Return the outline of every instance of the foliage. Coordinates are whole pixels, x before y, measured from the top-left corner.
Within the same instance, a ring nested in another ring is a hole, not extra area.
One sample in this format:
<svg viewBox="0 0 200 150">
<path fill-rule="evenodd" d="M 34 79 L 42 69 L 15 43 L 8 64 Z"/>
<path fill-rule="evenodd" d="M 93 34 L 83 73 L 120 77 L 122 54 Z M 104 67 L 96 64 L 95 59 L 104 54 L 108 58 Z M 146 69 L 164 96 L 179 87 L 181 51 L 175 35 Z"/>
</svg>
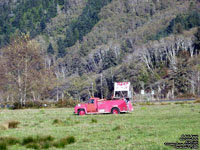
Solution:
<svg viewBox="0 0 200 150">
<path fill-rule="evenodd" d="M 53 147 L 53 146 L 58 147 L 65 147 L 65 145 L 74 143 L 75 141 L 75 137 L 71 136 L 69 136 L 65 138 L 61 139 L 57 141 L 54 141 L 55 138 L 49 135 L 50 136 L 39 136 L 39 135 L 35 137 L 29 136 L 30 137 L 25 137 L 22 142 L 22 145 L 26 146 L 27 148 L 40 149 L 42 148 L 47 149 Z"/>
<path fill-rule="evenodd" d="M 103 64 L 102 69 L 105 70 L 109 68 L 117 65 L 117 60 L 116 55 L 113 50 L 109 50 L 109 52 L 108 50 L 103 58 L 102 62 Z"/>
<path fill-rule="evenodd" d="M 42 32 L 46 27 L 46 23 L 48 23 L 49 22 L 51 18 L 55 17 L 57 14 L 57 4 L 62 4 L 64 3 L 60 0 L 28 0 L 24 1 L 19 1 L 17 5 L 13 7 L 14 4 L 6 3 L 5 3 L 3 7 L 0 7 L 0 12 L 5 12 L 0 14 L 0 47 L 10 42 L 10 40 L 15 33 L 16 32 L 30 33 L 30 37 L 34 37 Z"/>
<path fill-rule="evenodd" d="M 97 123 L 97 119 L 93 118 L 91 119 L 91 123 Z"/>
<path fill-rule="evenodd" d="M 149 37 L 150 40 L 159 40 L 159 39 L 167 36 L 171 34 L 179 34 L 183 32 L 183 30 L 188 30 L 194 27 L 199 26 L 200 26 L 200 13 L 197 11 L 192 11 L 192 12 L 184 14 L 180 14 L 175 17 L 177 18 L 172 19 L 168 26 L 163 30 L 160 31 L 155 35 Z"/>
<path fill-rule="evenodd" d="M 47 49 L 47 53 L 54 55 L 52 54 L 54 54 L 54 50 L 52 44 L 50 43 Z"/>
<path fill-rule="evenodd" d="M 65 100 L 59 100 L 56 104 L 56 106 L 60 108 L 63 107 L 70 108 L 75 107 L 75 105 L 79 104 L 77 103 L 79 102 L 71 99 L 67 99 L 69 100 L 63 99 Z"/>
<path fill-rule="evenodd" d="M 198 27 L 197 31 L 194 36 L 195 36 L 194 47 L 196 51 L 197 55 L 198 54 L 200 53 L 200 27 Z"/>
<path fill-rule="evenodd" d="M 43 62 L 43 56 L 42 52 L 41 52 L 37 42 L 33 41 L 30 40 L 28 35 L 24 35 L 24 36 L 18 38 L 9 45 L 1 50 L 3 52 L 2 59 L 0 67 L 1 71 L 6 70 L 6 72 L 1 73 L 2 78 L 0 86 L 1 86 L 2 91 L 5 91 L 5 94 L 12 95 L 12 98 L 21 103 L 21 105 L 25 104 L 27 99 L 30 98 L 36 99 L 34 98 L 38 95 L 45 97 L 45 92 L 46 94 L 48 89 L 49 90 L 51 86 L 47 86 L 45 85 L 52 84 L 54 76 L 51 70 L 47 70 L 44 65 Z M 46 84 L 45 80 L 49 79 L 50 78 L 52 82 L 49 82 L 50 80 Z M 15 106 L 18 107 L 18 105 Z"/>
<path fill-rule="evenodd" d="M 79 16 L 77 20 L 72 23 L 66 33 L 66 37 L 65 42 L 66 42 L 65 46 L 68 47 L 69 47 L 73 46 L 76 42 L 78 40 L 82 40 L 85 35 L 90 32 L 96 23 L 100 20 L 98 16 L 99 13 L 102 7 L 103 7 L 112 1 L 113 0 L 100 0 L 102 1 L 96 0 L 88 0 L 87 4 L 83 10 L 82 14 Z"/>
<path fill-rule="evenodd" d="M 58 48 L 58 55 L 56 56 L 60 57 L 64 57 L 66 54 L 65 45 L 64 47 L 65 43 L 64 42 L 60 37 L 57 42 Z"/>
<path fill-rule="evenodd" d="M 7 146 L 6 143 L 0 142 L 0 149 L 3 150 L 7 150 Z"/>
<path fill-rule="evenodd" d="M 57 148 L 64 148 L 65 146 L 66 145 L 71 144 L 76 142 L 74 141 L 76 141 L 74 136 L 68 136 L 68 137 L 60 139 L 60 140 L 54 143 L 54 146 Z"/>
</svg>

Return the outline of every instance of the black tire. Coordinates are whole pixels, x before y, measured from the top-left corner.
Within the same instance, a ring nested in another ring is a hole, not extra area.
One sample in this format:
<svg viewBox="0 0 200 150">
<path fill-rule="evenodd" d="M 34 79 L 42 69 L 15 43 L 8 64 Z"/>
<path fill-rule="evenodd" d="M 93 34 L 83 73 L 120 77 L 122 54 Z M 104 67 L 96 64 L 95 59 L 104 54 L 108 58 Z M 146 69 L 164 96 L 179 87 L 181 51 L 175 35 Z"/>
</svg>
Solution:
<svg viewBox="0 0 200 150">
<path fill-rule="evenodd" d="M 79 111 L 78 109 L 78 115 L 86 115 L 85 114 L 85 110 L 84 109 L 80 109 Z M 84 114 L 83 113 L 84 111 Z"/>
<path fill-rule="evenodd" d="M 114 114 L 120 114 L 120 110 L 117 108 L 112 108 L 111 113 Z"/>
</svg>

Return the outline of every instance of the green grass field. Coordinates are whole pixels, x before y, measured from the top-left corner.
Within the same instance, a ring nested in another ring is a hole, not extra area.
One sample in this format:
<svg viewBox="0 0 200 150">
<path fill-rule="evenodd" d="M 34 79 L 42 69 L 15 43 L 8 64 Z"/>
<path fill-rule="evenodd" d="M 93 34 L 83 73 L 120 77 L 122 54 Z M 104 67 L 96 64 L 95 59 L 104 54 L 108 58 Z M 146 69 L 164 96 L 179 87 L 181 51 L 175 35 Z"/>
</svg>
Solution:
<svg viewBox="0 0 200 150">
<path fill-rule="evenodd" d="M 16 121 L 20 122 L 17 128 L 0 129 L 0 138 L 13 137 L 21 141 L 26 137 L 30 136 L 34 137 L 39 136 L 45 136 L 49 135 L 53 137 L 57 140 L 70 136 L 74 136 L 76 141 L 74 143 L 66 145 L 64 148 L 57 148 L 52 145 L 49 149 L 85 150 L 152 150 L 160 150 L 175 149 L 164 145 L 164 142 L 179 142 L 179 139 L 182 134 L 196 134 L 200 135 L 200 104 L 173 104 L 169 105 L 135 106 L 134 112 L 128 114 L 112 115 L 93 115 L 79 116 L 73 115 L 73 109 L 36 109 L 14 110 L 0 110 L 0 122 L 1 126 L 6 124 L 9 121 Z M 17 144 L 6 147 L 10 150 L 24 150 L 28 148 L 22 144 Z"/>
</svg>

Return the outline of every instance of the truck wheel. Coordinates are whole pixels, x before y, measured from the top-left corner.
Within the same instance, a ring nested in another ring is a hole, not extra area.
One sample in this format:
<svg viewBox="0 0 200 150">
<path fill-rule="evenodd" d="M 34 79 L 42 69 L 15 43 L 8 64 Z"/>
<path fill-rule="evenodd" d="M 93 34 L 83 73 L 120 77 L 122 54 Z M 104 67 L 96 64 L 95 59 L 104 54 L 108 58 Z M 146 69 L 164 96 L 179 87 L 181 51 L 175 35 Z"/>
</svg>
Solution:
<svg viewBox="0 0 200 150">
<path fill-rule="evenodd" d="M 78 115 L 85 115 L 85 111 L 83 110 L 79 110 L 78 113 Z"/>
<path fill-rule="evenodd" d="M 120 114 L 120 112 L 118 108 L 113 108 L 111 112 L 113 114 Z"/>
</svg>

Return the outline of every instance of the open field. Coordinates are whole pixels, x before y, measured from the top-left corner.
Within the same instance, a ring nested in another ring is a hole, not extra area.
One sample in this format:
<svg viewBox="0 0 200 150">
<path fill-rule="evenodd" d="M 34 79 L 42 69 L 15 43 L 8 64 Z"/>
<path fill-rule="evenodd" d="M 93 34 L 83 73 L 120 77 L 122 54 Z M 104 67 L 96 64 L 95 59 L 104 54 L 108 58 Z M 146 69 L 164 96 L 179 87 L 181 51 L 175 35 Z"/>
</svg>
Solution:
<svg viewBox="0 0 200 150">
<path fill-rule="evenodd" d="M 75 150 L 127 150 L 150 150 L 161 150 L 174 149 L 164 145 L 164 142 L 177 142 L 182 134 L 196 134 L 200 135 L 200 104 L 172 104 L 170 105 L 162 105 L 140 106 L 135 106 L 135 111 L 129 114 L 111 115 L 97 115 L 79 116 L 73 115 L 73 109 L 36 109 L 14 110 L 0 110 L 0 124 L 3 125 L 12 120 L 20 122 L 17 128 L 10 129 L 0 129 L 0 137 L 14 137 L 22 141 L 25 137 L 32 136 L 34 137 L 50 135 L 57 140 L 69 136 L 74 136 L 76 141 L 74 143 L 66 145 L 65 148 L 60 148 L 60 149 Z M 18 143 L 17 145 L 9 146 L 8 149 L 15 150 L 24 150 L 28 148 Z M 59 149 L 53 146 L 48 149 Z"/>
</svg>

